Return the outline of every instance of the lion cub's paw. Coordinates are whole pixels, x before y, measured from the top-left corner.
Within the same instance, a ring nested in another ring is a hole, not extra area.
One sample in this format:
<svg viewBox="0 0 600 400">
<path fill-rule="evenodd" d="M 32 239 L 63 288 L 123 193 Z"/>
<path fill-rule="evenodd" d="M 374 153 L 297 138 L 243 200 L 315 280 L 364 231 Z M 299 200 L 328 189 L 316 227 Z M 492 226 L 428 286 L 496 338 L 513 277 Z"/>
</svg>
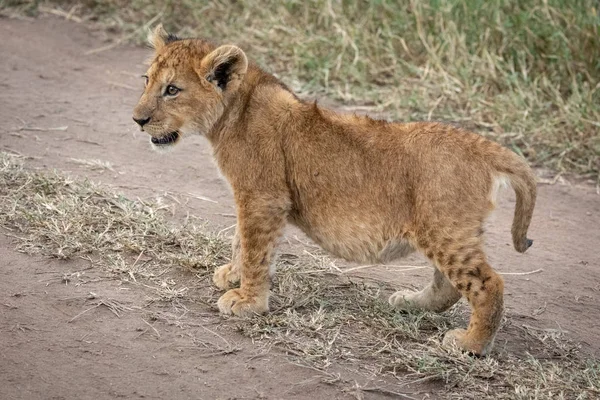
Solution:
<svg viewBox="0 0 600 400">
<path fill-rule="evenodd" d="M 444 348 L 451 351 L 456 349 L 470 353 L 477 356 L 485 356 L 493 346 L 493 341 L 486 343 L 472 340 L 468 337 L 466 329 L 455 329 L 447 332 L 444 337 L 442 344 Z"/>
<path fill-rule="evenodd" d="M 420 292 L 398 291 L 390 296 L 388 300 L 389 304 L 394 307 L 403 310 L 413 310 L 420 309 L 419 298 Z"/>
<path fill-rule="evenodd" d="M 240 279 L 240 273 L 238 268 L 234 268 L 233 264 L 229 263 L 217 268 L 214 273 L 213 278 L 213 282 L 218 288 L 223 289 L 227 289 L 239 283 Z"/>
<path fill-rule="evenodd" d="M 238 316 L 250 316 L 254 314 L 261 314 L 266 312 L 269 310 L 268 303 L 268 292 L 263 296 L 249 297 L 240 289 L 231 289 L 222 296 L 220 298 L 217 303 L 220 312 L 226 314 L 232 314 Z"/>
</svg>

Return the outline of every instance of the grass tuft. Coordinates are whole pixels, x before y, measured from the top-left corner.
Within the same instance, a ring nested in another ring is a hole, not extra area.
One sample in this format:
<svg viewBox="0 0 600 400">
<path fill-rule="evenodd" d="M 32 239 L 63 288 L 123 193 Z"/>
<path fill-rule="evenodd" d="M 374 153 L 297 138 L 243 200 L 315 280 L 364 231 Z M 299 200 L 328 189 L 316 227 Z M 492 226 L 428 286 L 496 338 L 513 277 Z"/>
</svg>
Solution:
<svg viewBox="0 0 600 400">
<path fill-rule="evenodd" d="M 585 358 L 579 351 L 579 345 L 568 340 L 561 331 L 514 325 L 509 314 L 500 333 L 495 353 L 485 358 L 476 358 L 460 353 L 449 353 L 441 347 L 441 338 L 449 328 L 466 324 L 467 310 L 460 303 L 442 315 L 424 312 L 400 313 L 390 307 L 384 299 L 393 289 L 386 284 L 370 282 L 341 273 L 322 257 L 283 254 L 278 265 L 278 271 L 272 290 L 271 314 L 244 319 L 220 317 L 214 310 L 213 319 L 222 321 L 222 327 L 240 332 L 266 351 L 274 346 L 284 350 L 297 362 L 323 372 L 328 381 L 337 382 L 333 371 L 345 368 L 366 376 L 388 376 L 391 383 L 385 388 L 364 388 L 360 390 L 399 393 L 406 384 L 435 384 L 436 398 L 519 399 L 597 399 L 600 395 L 600 360 Z M 155 288 L 163 302 L 207 302 L 214 305 L 220 293 L 201 284 L 189 291 L 190 280 L 208 282 L 215 266 L 224 263 L 229 257 L 228 246 L 220 239 L 189 222 L 177 228 L 167 220 L 159 205 L 129 198 L 88 181 L 75 180 L 56 173 L 42 173 L 24 168 L 19 157 L 0 152 L 0 228 L 15 240 L 19 251 L 64 259 L 80 257 L 124 280 Z M 107 300 L 94 306 L 105 305 L 116 313 L 128 311 Z M 238 350 L 229 344 L 217 354 Z M 178 317 L 177 324 L 183 326 L 186 320 Z"/>
<path fill-rule="evenodd" d="M 85 258 L 95 264 L 117 273 L 128 273 L 134 280 L 136 276 L 151 278 L 161 276 L 160 272 L 175 266 L 192 269 L 198 273 L 209 273 L 227 257 L 229 251 L 217 237 L 206 235 L 203 231 L 204 224 L 191 218 L 186 225 L 176 227 L 166 221 L 157 204 L 129 200 L 122 195 L 111 192 L 89 181 L 77 181 L 55 173 L 28 173 L 17 160 L 17 156 L 0 153 L 0 225 L 18 240 L 18 250 L 30 254 L 40 254 L 60 259 Z"/>
</svg>

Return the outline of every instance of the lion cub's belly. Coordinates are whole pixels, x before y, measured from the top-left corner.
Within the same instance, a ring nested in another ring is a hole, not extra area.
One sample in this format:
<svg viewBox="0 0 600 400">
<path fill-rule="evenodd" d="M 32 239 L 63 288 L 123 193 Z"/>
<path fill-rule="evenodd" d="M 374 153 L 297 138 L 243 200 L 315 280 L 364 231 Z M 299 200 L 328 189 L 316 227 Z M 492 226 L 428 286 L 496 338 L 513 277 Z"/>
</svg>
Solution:
<svg viewBox="0 0 600 400">
<path fill-rule="evenodd" d="M 298 216 L 291 216 L 290 221 L 304 231 L 309 237 L 323 248 L 334 255 L 350 261 L 361 263 L 386 263 L 412 253 L 414 249 L 409 242 L 400 235 L 392 235 L 384 233 L 386 227 L 359 221 L 352 222 L 335 220 L 309 221 Z"/>
</svg>

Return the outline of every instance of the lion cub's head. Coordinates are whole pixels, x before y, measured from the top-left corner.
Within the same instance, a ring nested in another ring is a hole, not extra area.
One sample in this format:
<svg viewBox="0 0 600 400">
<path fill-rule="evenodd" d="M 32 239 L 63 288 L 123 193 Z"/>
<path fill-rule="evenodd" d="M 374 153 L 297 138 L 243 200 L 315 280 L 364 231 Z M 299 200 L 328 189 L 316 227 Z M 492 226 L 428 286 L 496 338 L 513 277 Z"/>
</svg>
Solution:
<svg viewBox="0 0 600 400">
<path fill-rule="evenodd" d="M 174 145 L 183 135 L 208 133 L 221 116 L 229 100 L 238 89 L 248 68 L 248 61 L 243 51 L 236 46 L 228 45 L 217 47 L 199 39 L 180 39 L 168 34 L 160 24 L 149 36 L 149 40 L 155 50 L 151 65 L 144 77 L 146 81 L 145 89 L 133 113 L 133 119 L 140 127 L 151 135 L 151 143 L 157 148 L 163 148 Z"/>
</svg>

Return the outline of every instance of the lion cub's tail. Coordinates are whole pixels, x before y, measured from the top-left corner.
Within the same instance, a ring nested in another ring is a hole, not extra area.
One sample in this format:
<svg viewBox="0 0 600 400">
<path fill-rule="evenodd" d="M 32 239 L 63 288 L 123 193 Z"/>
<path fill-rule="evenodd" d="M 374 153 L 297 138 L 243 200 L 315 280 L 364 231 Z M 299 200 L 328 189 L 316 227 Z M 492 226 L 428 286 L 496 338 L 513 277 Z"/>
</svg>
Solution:
<svg viewBox="0 0 600 400">
<path fill-rule="evenodd" d="M 507 177 L 516 194 L 516 204 L 511 232 L 515 249 L 521 253 L 525 252 L 533 244 L 533 240 L 527 238 L 527 231 L 531 222 L 537 194 L 536 180 L 532 171 L 525 161 L 507 148 L 506 151 L 509 155 L 496 165 L 497 170 Z"/>
</svg>

